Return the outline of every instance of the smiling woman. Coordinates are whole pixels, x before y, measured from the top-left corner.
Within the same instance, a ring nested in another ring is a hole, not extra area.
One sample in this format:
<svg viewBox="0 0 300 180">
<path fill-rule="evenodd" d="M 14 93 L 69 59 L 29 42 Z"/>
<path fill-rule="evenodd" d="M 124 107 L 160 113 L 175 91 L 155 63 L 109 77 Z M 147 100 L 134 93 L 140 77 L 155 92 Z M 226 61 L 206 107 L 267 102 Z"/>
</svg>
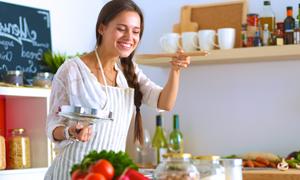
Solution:
<svg viewBox="0 0 300 180">
<path fill-rule="evenodd" d="M 69 173 L 72 165 L 80 162 L 84 155 L 93 150 L 99 151 L 104 150 L 125 151 L 126 141 L 130 123 L 133 116 L 135 115 L 134 132 L 134 140 L 143 143 L 142 119 L 139 106 L 143 103 L 156 108 L 167 110 L 173 109 L 178 91 L 180 70 L 188 66 L 190 62 L 190 58 L 179 52 L 171 62 L 171 66 L 169 78 L 166 84 L 163 88 L 157 85 L 148 78 L 133 61 L 134 54 L 143 34 L 144 26 L 144 20 L 143 15 L 139 7 L 131 0 L 111 0 L 101 9 L 96 26 L 96 46 L 94 50 L 80 57 L 76 57 L 65 61 L 58 70 L 53 80 L 52 86 L 50 111 L 47 122 L 47 136 L 55 143 L 59 153 L 47 173 L 45 179 L 70 179 Z M 109 112 L 112 121 L 106 122 L 98 121 L 90 126 L 74 123 L 66 118 L 60 117 L 56 114 L 59 108 L 64 105 L 78 106 L 99 109 L 99 113 Z"/>
</svg>

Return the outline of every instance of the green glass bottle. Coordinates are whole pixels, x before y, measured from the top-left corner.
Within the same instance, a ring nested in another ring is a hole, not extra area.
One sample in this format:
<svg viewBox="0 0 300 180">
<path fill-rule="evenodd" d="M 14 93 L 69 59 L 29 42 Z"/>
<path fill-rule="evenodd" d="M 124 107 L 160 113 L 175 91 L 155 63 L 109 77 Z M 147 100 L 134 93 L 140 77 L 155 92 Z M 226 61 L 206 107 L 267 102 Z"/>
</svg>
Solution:
<svg viewBox="0 0 300 180">
<path fill-rule="evenodd" d="M 300 23 L 300 2 L 298 5 L 298 13 L 297 18 Z"/>
<path fill-rule="evenodd" d="M 158 164 L 160 163 L 162 159 L 162 155 L 166 153 L 167 153 L 167 141 L 165 136 L 164 133 L 162 126 L 162 117 L 161 115 L 157 115 L 156 118 L 156 128 L 155 133 L 152 140 L 152 147 L 155 149 L 156 153 L 156 164 Z"/>
<path fill-rule="evenodd" d="M 173 114 L 173 131 L 170 133 L 169 138 L 169 151 L 175 153 L 183 153 L 183 136 L 179 128 L 179 117 L 176 113 L 174 116 Z"/>
</svg>

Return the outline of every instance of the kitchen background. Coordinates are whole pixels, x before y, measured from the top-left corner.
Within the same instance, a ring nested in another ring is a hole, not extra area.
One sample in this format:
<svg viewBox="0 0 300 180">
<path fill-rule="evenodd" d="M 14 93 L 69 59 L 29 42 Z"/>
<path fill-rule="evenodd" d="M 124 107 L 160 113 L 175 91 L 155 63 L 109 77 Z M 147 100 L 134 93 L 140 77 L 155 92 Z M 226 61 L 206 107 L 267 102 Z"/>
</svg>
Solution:
<svg viewBox="0 0 300 180">
<path fill-rule="evenodd" d="M 175 108 L 170 112 L 163 113 L 165 129 L 170 132 L 172 120 L 171 115 L 177 112 L 180 116 L 180 124 L 185 140 L 185 151 L 194 154 L 217 154 L 222 155 L 237 154 L 252 151 L 266 151 L 281 155 L 285 155 L 294 150 L 299 150 L 298 134 L 300 126 L 300 61 L 277 61 L 275 62 L 264 62 L 233 64 L 203 65 L 192 65 L 182 72 L 180 90 Z M 53 50 L 71 55 L 92 50 L 95 44 L 95 25 L 99 11 L 106 1 L 91 0 L 87 1 L 57 0 L 1 0 L 6 2 L 50 10 L 51 17 L 51 33 Z M 174 0 L 170 1 L 152 0 L 136 0 L 144 12 L 145 18 L 145 33 L 137 53 L 160 53 L 159 38 L 165 33 L 171 32 L 174 24 L 179 22 L 181 6 L 188 4 L 202 4 L 226 1 L 208 0 Z M 299 0 L 287 0 L 285 1 L 271 1 L 272 7 L 276 14 L 276 21 L 281 21 L 285 18 L 286 6 L 293 6 L 295 17 L 297 13 Z M 168 74 L 168 68 L 140 66 L 151 79 L 163 86 Z M 143 106 L 143 112 L 144 126 L 153 134 L 155 126 L 155 116 L 158 112 L 154 109 Z M 248 13 L 258 13 L 262 11 L 263 0 L 248 0 Z M 134 152 L 134 146 L 131 146 L 130 152 Z"/>
</svg>

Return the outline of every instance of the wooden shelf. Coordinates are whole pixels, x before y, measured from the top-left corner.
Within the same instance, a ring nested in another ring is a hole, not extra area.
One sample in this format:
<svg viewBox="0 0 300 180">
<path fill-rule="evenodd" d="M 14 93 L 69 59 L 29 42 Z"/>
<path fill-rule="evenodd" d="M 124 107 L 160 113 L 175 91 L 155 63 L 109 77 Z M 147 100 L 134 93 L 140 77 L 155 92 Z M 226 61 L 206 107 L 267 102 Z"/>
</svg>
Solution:
<svg viewBox="0 0 300 180">
<path fill-rule="evenodd" d="M 300 45 L 286 45 L 282 46 L 276 46 L 260 47 L 242 48 L 238 48 L 226 50 L 211 50 L 207 56 L 191 56 L 191 65 L 214 64 L 224 64 L 241 63 L 260 62 L 269 61 L 296 60 L 300 60 Z M 169 66 L 169 62 L 171 59 L 167 57 L 159 57 L 158 53 L 154 59 L 153 54 L 136 54 L 136 60 L 138 64 L 154 66 Z"/>
<path fill-rule="evenodd" d="M 0 85 L 0 95 L 3 96 L 16 96 L 33 97 L 44 97 L 46 98 L 50 96 L 50 89 L 43 88 L 39 88 L 23 87 L 1 87 Z"/>
</svg>

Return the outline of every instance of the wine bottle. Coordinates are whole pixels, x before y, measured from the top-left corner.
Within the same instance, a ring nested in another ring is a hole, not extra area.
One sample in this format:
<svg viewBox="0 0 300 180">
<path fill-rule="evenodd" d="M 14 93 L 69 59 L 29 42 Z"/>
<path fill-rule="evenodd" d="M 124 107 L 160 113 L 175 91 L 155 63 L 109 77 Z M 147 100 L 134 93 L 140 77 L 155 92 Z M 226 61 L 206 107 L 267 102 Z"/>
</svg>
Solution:
<svg viewBox="0 0 300 180">
<path fill-rule="evenodd" d="M 288 8 L 287 6 L 287 16 L 284 20 L 284 44 L 293 44 L 294 42 L 294 33 L 295 23 L 295 19 L 293 17 L 293 9 L 290 5 Z"/>
<path fill-rule="evenodd" d="M 162 125 L 162 117 L 161 115 L 157 115 L 156 118 L 156 128 L 155 133 L 152 140 L 152 147 L 155 149 L 156 153 L 157 157 L 156 155 L 157 160 L 156 163 L 158 164 L 160 163 L 162 159 L 162 155 L 166 153 L 167 153 L 167 142 Z"/>
<path fill-rule="evenodd" d="M 173 116 L 173 130 L 170 134 L 169 137 L 169 151 L 173 153 L 183 153 L 183 136 L 179 128 L 179 117 L 177 114 Z"/>
</svg>

